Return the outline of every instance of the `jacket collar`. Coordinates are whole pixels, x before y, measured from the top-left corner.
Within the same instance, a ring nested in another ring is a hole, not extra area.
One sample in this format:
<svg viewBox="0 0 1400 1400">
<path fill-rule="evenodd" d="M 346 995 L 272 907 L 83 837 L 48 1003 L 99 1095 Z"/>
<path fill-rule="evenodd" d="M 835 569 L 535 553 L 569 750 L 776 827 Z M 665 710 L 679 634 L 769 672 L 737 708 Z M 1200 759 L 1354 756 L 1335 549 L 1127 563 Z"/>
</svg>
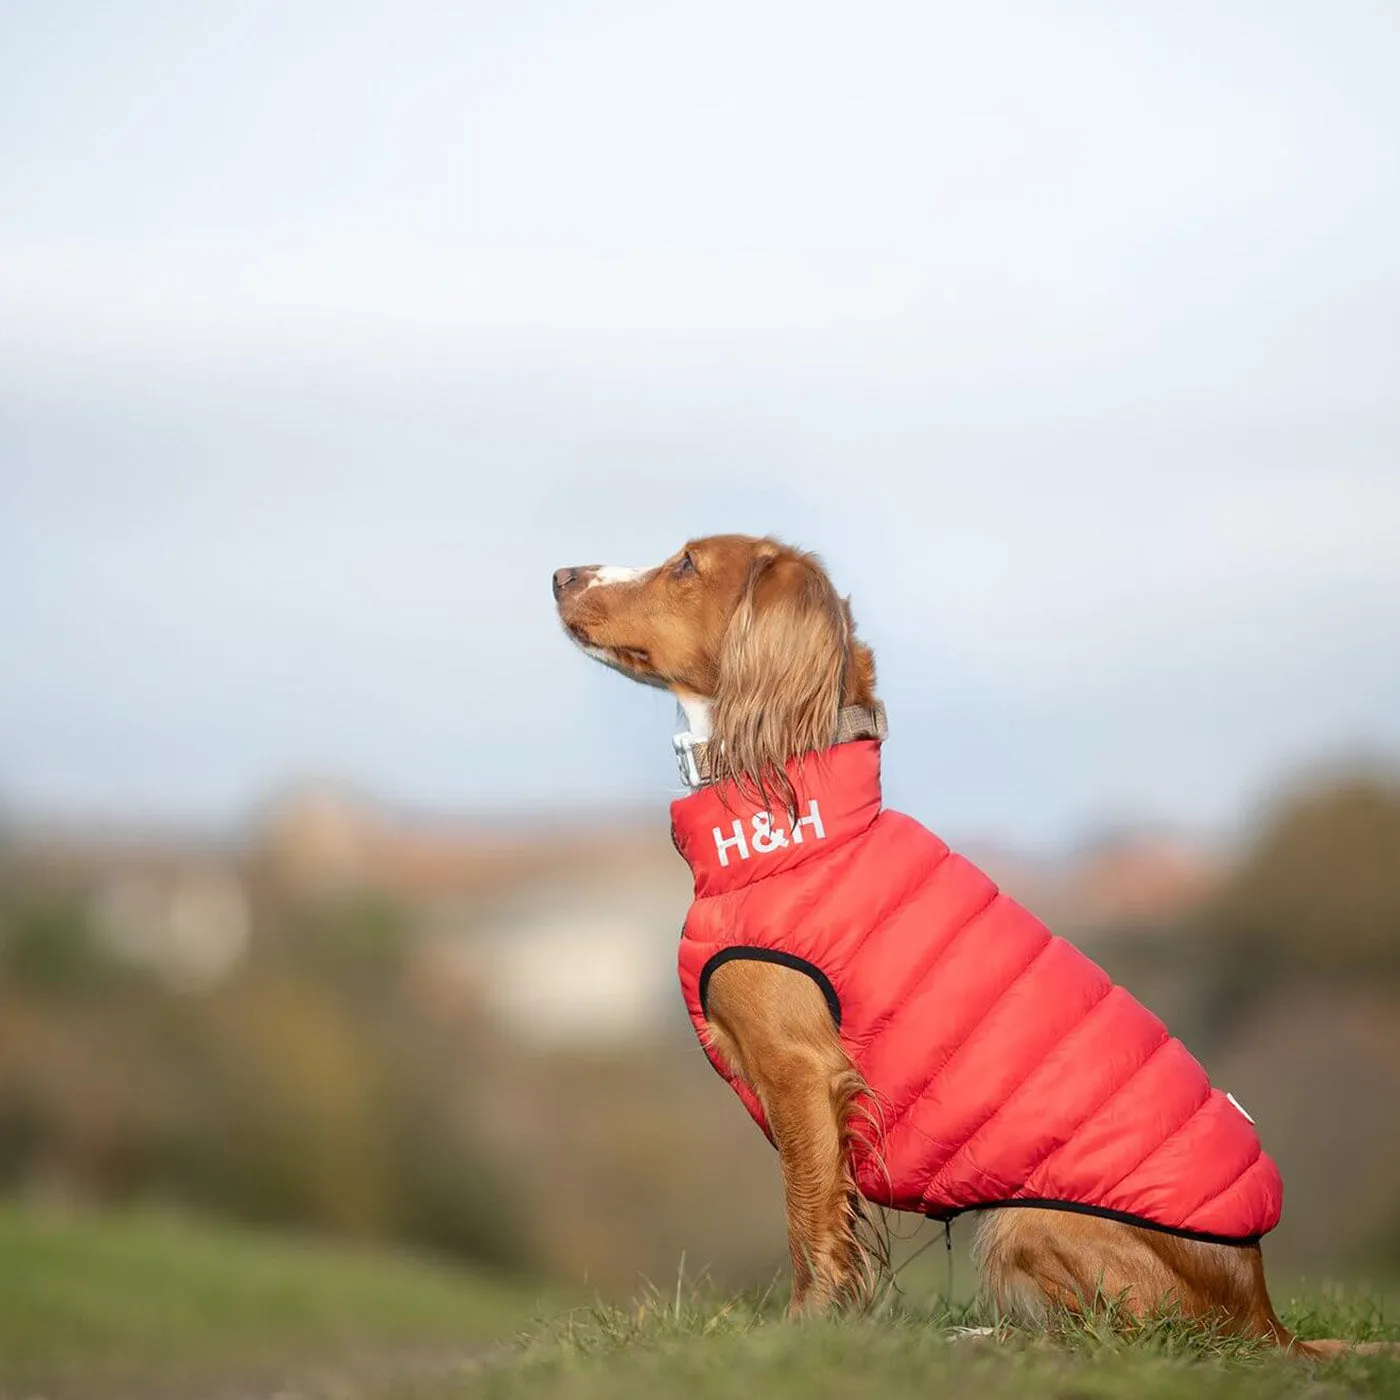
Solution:
<svg viewBox="0 0 1400 1400">
<path fill-rule="evenodd" d="M 837 745 L 858 739 L 868 738 L 883 741 L 888 735 L 887 717 L 883 703 L 874 699 L 870 705 L 854 705 L 842 707 L 838 712 L 832 744 Z M 672 740 L 683 782 L 692 790 L 713 781 L 714 764 L 708 739 L 701 739 L 693 732 L 694 724 L 692 719 L 691 729 L 675 735 Z"/>
<path fill-rule="evenodd" d="M 697 898 L 741 887 L 771 875 L 786 872 L 840 846 L 869 827 L 881 809 L 880 741 L 859 739 L 789 761 L 785 766 L 797 796 L 797 820 L 775 803 L 776 812 L 741 791 L 731 782 L 708 786 L 671 804 L 672 839 L 692 870 Z"/>
</svg>

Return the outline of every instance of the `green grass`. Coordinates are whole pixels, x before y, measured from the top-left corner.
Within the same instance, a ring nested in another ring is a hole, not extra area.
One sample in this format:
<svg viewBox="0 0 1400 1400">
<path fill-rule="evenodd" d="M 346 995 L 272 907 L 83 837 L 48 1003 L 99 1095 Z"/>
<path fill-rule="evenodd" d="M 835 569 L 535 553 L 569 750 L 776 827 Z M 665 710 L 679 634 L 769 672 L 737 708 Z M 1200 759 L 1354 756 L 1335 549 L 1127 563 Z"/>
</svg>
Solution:
<svg viewBox="0 0 1400 1400">
<path fill-rule="evenodd" d="M 0 1397 L 222 1393 L 229 1381 L 252 1385 L 300 1373 L 422 1372 L 451 1367 L 518 1331 L 538 1310 L 535 1295 L 517 1282 L 456 1270 L 384 1251 L 332 1246 L 218 1226 L 168 1214 L 53 1215 L 0 1207 Z"/>
<path fill-rule="evenodd" d="M 622 1309 L 595 1305 L 526 1325 L 542 1306 L 531 1289 L 382 1252 L 299 1243 L 165 1215 L 50 1217 L 0 1208 L 0 1400 L 175 1400 L 294 1400 L 670 1400 L 823 1400 L 867 1395 L 886 1400 L 970 1396 L 1012 1400 L 1043 1396 L 1082 1400 L 1198 1400 L 1214 1395 L 1311 1400 L 1348 1396 L 1400 1397 L 1400 1357 L 1351 1357 L 1331 1366 L 1307 1365 L 1199 1325 L 1167 1317 L 1131 1328 L 1112 1312 L 1088 1322 L 1065 1320 L 1047 1336 L 1000 1326 L 991 1337 L 960 1336 L 957 1329 L 983 1322 L 965 1303 L 949 1308 L 892 1295 L 868 1317 L 794 1324 L 785 1319 L 782 1292 L 730 1298 L 682 1281 Z M 1303 1336 L 1400 1337 L 1370 1301 L 1333 1294 L 1284 1308 Z"/>
<path fill-rule="evenodd" d="M 886 1400 L 926 1400 L 932 1396 L 1117 1398 L 1121 1400 L 1195 1400 L 1212 1395 L 1256 1397 L 1400 1396 L 1400 1357 L 1352 1357 L 1327 1367 L 1305 1364 L 1200 1325 L 1166 1317 L 1131 1329 L 1113 1314 L 1088 1323 L 1066 1319 L 1049 1335 L 1033 1335 L 1000 1325 L 989 1338 L 959 1335 L 959 1329 L 982 1322 L 967 1308 L 919 1307 L 895 1300 L 865 1319 L 793 1323 L 784 1320 L 779 1298 L 720 1300 L 682 1289 L 668 1296 L 655 1292 L 628 1310 L 598 1308 L 572 1314 L 532 1335 L 511 1356 L 493 1359 L 469 1376 L 391 1392 L 401 1400 L 451 1400 L 455 1397 L 508 1397 L 517 1400 L 640 1400 L 661 1395 L 708 1400 L 822 1400 L 867 1395 Z M 1332 1300 L 1293 1320 L 1309 1334 L 1367 1339 L 1400 1335 L 1366 1304 Z"/>
</svg>

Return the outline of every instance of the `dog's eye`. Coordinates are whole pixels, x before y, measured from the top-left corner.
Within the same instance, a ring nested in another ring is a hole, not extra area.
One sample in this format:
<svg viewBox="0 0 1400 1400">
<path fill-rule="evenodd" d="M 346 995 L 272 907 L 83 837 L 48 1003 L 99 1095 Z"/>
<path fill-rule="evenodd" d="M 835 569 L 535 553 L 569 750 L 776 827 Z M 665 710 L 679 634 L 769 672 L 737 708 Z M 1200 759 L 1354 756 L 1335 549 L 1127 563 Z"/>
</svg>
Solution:
<svg viewBox="0 0 1400 1400">
<path fill-rule="evenodd" d="M 674 567 L 674 572 L 677 577 L 684 577 L 696 573 L 695 564 L 689 552 L 686 552 Z"/>
</svg>

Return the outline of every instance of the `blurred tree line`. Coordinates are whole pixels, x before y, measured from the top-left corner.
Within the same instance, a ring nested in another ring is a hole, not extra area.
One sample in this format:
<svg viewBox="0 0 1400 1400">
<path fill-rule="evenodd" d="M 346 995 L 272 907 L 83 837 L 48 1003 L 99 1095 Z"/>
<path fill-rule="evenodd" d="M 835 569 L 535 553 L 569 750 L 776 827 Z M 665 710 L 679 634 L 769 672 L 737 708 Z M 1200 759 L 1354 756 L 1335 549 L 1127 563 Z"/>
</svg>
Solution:
<svg viewBox="0 0 1400 1400">
<path fill-rule="evenodd" d="M 478 1141 L 472 1083 L 490 1061 L 489 1032 L 466 1015 L 433 1015 L 411 992 L 408 974 L 409 927 L 402 911 L 365 893 L 307 901 L 261 891 L 247 954 L 217 985 L 194 992 L 172 988 L 149 971 L 117 956 L 96 936 L 88 892 L 27 879 L 11 865 L 0 880 L 0 1189 L 112 1203 L 148 1198 L 206 1208 L 243 1220 L 400 1241 L 502 1268 L 525 1268 L 534 1262 L 505 1170 Z"/>
<path fill-rule="evenodd" d="M 226 973 L 199 988 L 173 986 L 104 940 L 93 888 L 38 874 L 0 849 L 0 1189 L 111 1203 L 156 1197 L 244 1220 L 392 1240 L 506 1268 L 542 1268 L 624 1290 L 642 1269 L 671 1270 L 681 1250 L 735 1284 L 770 1279 L 783 1251 L 779 1186 L 768 1149 L 703 1062 L 679 1008 L 673 1043 L 525 1052 L 468 998 L 440 993 L 411 910 L 364 891 L 295 893 L 272 871 L 251 865 L 248 945 Z M 1089 950 L 1162 1017 L 1252 1111 L 1287 1180 L 1286 1215 L 1272 1254 L 1307 1266 L 1400 1268 L 1400 911 L 1400 781 L 1371 772 L 1298 791 L 1271 811 L 1224 883 L 1187 917 L 1157 928 L 1126 930 Z"/>
<path fill-rule="evenodd" d="M 1251 981 L 1315 978 L 1349 981 L 1400 977 L 1400 786 L 1366 774 L 1296 796 L 1266 825 L 1249 855 L 1216 899 L 1201 913 L 1198 934 L 1218 950 L 1221 976 L 1238 979 L 1239 970 L 1247 968 Z"/>
</svg>

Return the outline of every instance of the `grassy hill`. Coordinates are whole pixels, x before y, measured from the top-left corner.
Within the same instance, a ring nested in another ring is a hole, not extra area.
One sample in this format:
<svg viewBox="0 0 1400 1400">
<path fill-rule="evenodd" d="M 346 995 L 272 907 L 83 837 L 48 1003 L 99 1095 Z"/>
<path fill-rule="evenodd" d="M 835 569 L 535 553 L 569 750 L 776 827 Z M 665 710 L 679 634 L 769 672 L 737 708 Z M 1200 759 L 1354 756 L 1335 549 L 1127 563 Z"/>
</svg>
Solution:
<svg viewBox="0 0 1400 1400">
<path fill-rule="evenodd" d="M 519 1283 L 380 1252 L 289 1241 L 159 1214 L 53 1218 L 12 1209 L 0 1210 L 0 1398 L 189 1400 L 464 1400 L 478 1396 L 531 1400 L 647 1400 L 673 1396 L 709 1400 L 806 1400 L 867 1395 L 889 1400 L 928 1396 L 1123 1398 L 1127 1400 L 1197 1400 L 1210 1395 L 1262 1397 L 1400 1396 L 1400 1357 L 1355 1357 L 1325 1368 L 1306 1365 L 1192 1325 L 1163 1320 L 1125 1337 L 1108 1322 L 1065 1326 L 1049 1338 L 1002 1330 L 985 1337 L 961 1333 L 976 1317 L 895 1298 L 869 1318 L 793 1325 L 783 1318 L 781 1297 L 723 1298 L 689 1286 L 648 1294 L 631 1307 L 566 1309 Z M 1400 1337 L 1368 1299 L 1333 1300 L 1286 1309 L 1304 1336 Z"/>
<path fill-rule="evenodd" d="M 93 1397 L 273 1394 L 291 1378 L 333 1389 L 359 1377 L 390 1378 L 455 1370 L 521 1329 L 541 1307 L 534 1293 L 516 1281 L 449 1268 L 390 1252 L 306 1242 L 169 1215 L 146 1213 L 59 1216 L 0 1207 L 0 1396 Z"/>
<path fill-rule="evenodd" d="M 1208 1328 L 1163 1320 L 1124 1337 L 1109 1323 L 1064 1326 L 1048 1338 L 997 1328 L 990 1336 L 968 1335 L 969 1315 L 897 1303 L 869 1319 L 792 1324 L 782 1319 L 775 1299 L 761 1305 L 657 1295 L 629 1311 L 595 1311 L 538 1332 L 510 1358 L 497 1358 L 472 1379 L 412 1393 L 428 1400 L 482 1395 L 560 1400 L 638 1400 L 665 1395 L 704 1400 L 841 1400 L 860 1395 L 887 1400 L 926 1400 L 933 1396 L 1023 1400 L 1026 1396 L 1134 1400 L 1200 1400 L 1206 1396 L 1271 1397 L 1400 1396 L 1400 1357 L 1354 1357 L 1328 1367 L 1310 1366 L 1262 1348 L 1221 1337 Z M 1400 1329 L 1384 1327 L 1368 1302 L 1309 1309 L 1292 1319 L 1309 1336 L 1400 1337 Z"/>
</svg>

